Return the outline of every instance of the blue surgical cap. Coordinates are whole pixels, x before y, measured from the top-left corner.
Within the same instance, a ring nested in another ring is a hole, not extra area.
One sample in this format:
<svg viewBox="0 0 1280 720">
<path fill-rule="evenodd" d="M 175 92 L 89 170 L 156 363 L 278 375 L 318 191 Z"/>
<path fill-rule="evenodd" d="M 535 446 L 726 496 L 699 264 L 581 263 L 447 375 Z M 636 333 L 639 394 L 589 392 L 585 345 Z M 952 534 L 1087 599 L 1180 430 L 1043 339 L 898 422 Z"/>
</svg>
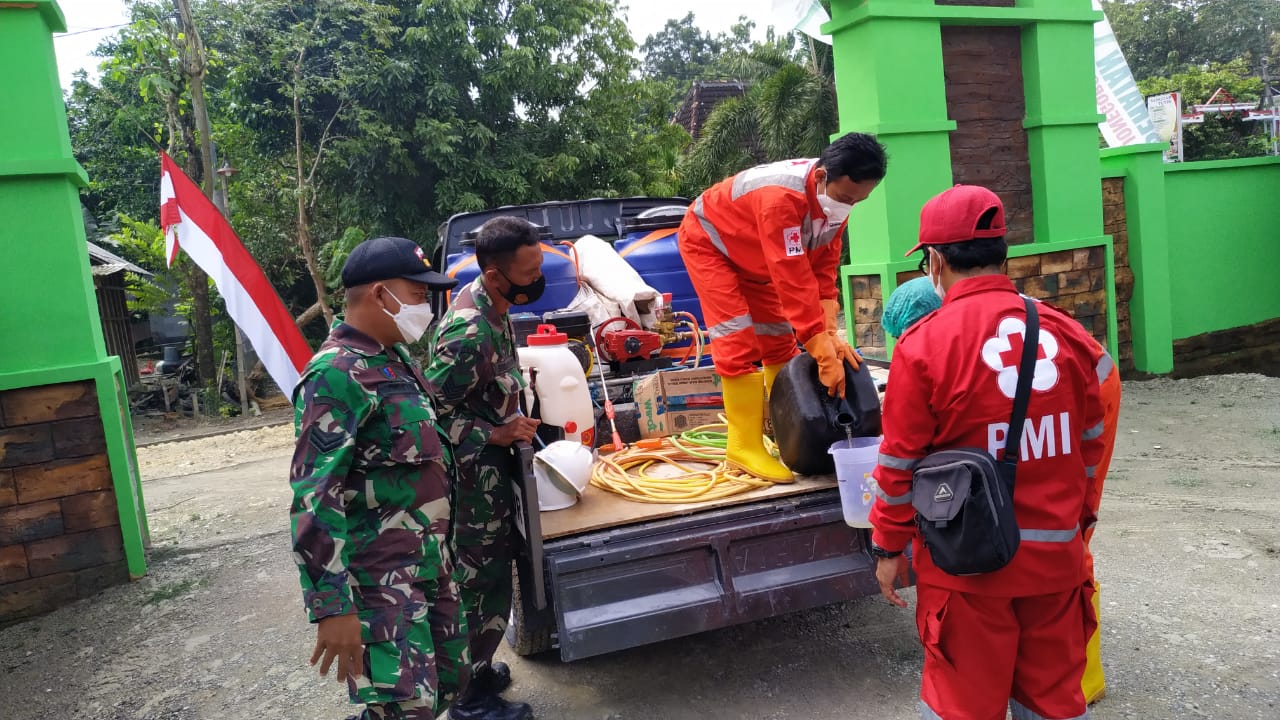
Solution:
<svg viewBox="0 0 1280 720">
<path fill-rule="evenodd" d="M 898 337 L 923 317 L 941 307 L 941 302 L 928 277 L 921 277 L 906 282 L 893 291 L 883 308 L 882 325 L 886 333 L 894 337 Z"/>
</svg>

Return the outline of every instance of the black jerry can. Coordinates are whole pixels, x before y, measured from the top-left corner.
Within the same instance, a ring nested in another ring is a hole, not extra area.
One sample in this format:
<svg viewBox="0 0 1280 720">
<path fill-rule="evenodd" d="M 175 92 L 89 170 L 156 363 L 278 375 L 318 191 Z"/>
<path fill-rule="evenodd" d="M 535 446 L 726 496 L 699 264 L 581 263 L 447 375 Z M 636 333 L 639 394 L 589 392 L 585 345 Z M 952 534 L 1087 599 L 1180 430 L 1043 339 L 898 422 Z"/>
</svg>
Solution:
<svg viewBox="0 0 1280 720">
<path fill-rule="evenodd" d="M 769 399 L 769 407 L 775 438 L 782 460 L 793 472 L 804 475 L 821 475 L 834 473 L 834 460 L 828 451 L 832 444 L 847 437 L 850 430 L 854 437 L 878 436 L 881 432 L 881 408 L 876 386 L 865 362 L 856 371 L 846 362 L 846 398 L 830 397 L 819 379 L 817 364 L 809 354 L 803 353 L 790 360 L 774 381 Z"/>
</svg>

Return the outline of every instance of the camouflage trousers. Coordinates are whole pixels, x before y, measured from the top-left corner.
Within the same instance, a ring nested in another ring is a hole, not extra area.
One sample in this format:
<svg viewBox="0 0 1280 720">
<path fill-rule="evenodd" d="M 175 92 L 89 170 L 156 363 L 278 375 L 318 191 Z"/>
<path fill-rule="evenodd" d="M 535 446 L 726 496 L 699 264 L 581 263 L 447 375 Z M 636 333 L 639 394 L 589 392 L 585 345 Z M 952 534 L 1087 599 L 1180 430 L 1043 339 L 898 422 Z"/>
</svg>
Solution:
<svg viewBox="0 0 1280 720">
<path fill-rule="evenodd" d="M 512 564 L 516 543 L 513 487 L 517 465 L 510 449 L 488 446 L 471 466 L 461 468 L 461 485 L 455 494 L 454 521 L 455 577 L 467 623 L 472 666 L 478 670 L 490 664 L 503 638 L 511 612 L 513 587 Z"/>
<path fill-rule="evenodd" d="M 352 703 L 367 705 L 362 712 L 350 720 L 432 720 L 450 704 L 471 677 L 466 627 L 456 586 L 448 574 L 437 580 L 418 581 L 410 585 L 355 588 L 353 594 L 365 647 L 363 677 L 348 683 Z"/>
</svg>

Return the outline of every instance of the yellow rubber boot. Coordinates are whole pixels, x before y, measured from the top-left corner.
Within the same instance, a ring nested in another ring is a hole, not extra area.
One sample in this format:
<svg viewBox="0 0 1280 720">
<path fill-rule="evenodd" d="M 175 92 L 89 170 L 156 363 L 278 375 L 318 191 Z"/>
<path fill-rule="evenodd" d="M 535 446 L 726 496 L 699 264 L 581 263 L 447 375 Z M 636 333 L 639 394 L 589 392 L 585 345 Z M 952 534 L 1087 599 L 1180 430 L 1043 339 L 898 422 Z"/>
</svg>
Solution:
<svg viewBox="0 0 1280 720">
<path fill-rule="evenodd" d="M 782 370 L 786 365 L 786 363 L 778 364 L 767 364 L 763 366 L 763 373 L 765 397 L 769 397 L 774 382 Z"/>
<path fill-rule="evenodd" d="M 1098 585 L 1095 580 L 1092 602 L 1098 625 L 1093 634 L 1088 641 L 1086 649 L 1086 668 L 1082 680 L 1082 690 L 1087 702 L 1091 704 L 1105 695 L 1105 679 L 1100 657 L 1100 594 Z"/>
<path fill-rule="evenodd" d="M 722 378 L 725 413 L 728 426 L 727 465 L 763 479 L 774 482 L 791 482 L 794 476 L 783 464 L 766 451 L 763 440 L 764 383 L 760 372 L 754 372 L 742 376 Z"/>
</svg>

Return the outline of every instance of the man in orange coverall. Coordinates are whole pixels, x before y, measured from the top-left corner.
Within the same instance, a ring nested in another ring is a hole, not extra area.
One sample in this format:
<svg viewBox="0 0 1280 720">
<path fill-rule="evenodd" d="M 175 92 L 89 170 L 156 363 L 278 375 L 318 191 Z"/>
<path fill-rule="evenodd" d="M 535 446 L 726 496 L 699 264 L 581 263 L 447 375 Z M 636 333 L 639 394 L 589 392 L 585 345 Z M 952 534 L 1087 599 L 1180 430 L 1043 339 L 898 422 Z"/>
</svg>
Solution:
<svg viewBox="0 0 1280 720">
<path fill-rule="evenodd" d="M 1086 507 L 1093 521 L 1083 528 L 1086 564 L 1093 587 L 1092 601 L 1095 617 L 1100 622 L 1100 588 L 1094 572 L 1094 559 L 1090 548 L 1091 540 L 1099 510 L 1104 481 L 1114 450 L 1122 390 L 1120 376 L 1113 363 L 1103 362 L 1097 367 L 1104 413 L 1105 430 L 1101 438 L 1104 448 L 1093 481 L 1087 490 Z M 1092 703 L 1105 695 L 1105 679 L 1100 656 L 1100 625 L 1096 625 L 1087 645 L 1087 663 L 1082 682 L 1082 688 L 1087 702 Z"/>
<path fill-rule="evenodd" d="M 935 197 L 921 209 L 920 244 L 929 260 L 927 274 L 943 302 L 942 308 L 903 333 L 896 350 L 883 410 L 884 437 L 875 474 L 877 498 L 870 517 L 873 528 L 871 554 L 879 558 L 877 576 L 883 594 L 896 605 L 907 606 L 893 586 L 907 571 L 903 550 L 910 544 L 917 578 L 917 626 L 925 652 L 921 694 L 921 718 L 953 720 L 1002 720 L 1010 710 L 1015 720 L 1075 720 L 1088 715 L 1081 683 L 1086 664 L 1086 641 L 1096 625 L 1082 531 L 1095 521 L 1096 470 L 1102 465 L 1108 429 L 1101 388 L 1111 373 L 1112 359 L 1088 333 L 1067 314 L 1041 304 L 1039 344 L 1013 496 L 1021 543 L 1009 564 L 994 572 L 952 576 L 935 565 L 930 548 L 921 542 L 913 496 L 915 468 L 928 453 L 951 448 L 982 448 L 998 461 L 1003 452 L 1025 330 L 1023 300 L 1001 269 L 1007 254 L 1003 205 L 987 188 L 959 185 Z"/>
<path fill-rule="evenodd" d="M 867 198 L 886 174 L 886 153 L 874 136 L 851 132 L 829 145 L 818 159 L 788 160 L 748 169 L 709 188 L 689 207 L 678 233 L 680 251 L 700 302 L 710 337 L 715 368 L 722 381 L 728 432 L 727 462 L 731 466 L 767 480 L 788 482 L 793 474 L 766 450 L 762 439 L 764 398 L 773 379 L 797 350 L 797 337 L 817 362 L 821 380 L 832 395 L 844 396 L 845 360 L 856 368 L 860 362 L 855 350 L 837 337 L 838 289 L 836 280 L 849 208 Z"/>
</svg>

